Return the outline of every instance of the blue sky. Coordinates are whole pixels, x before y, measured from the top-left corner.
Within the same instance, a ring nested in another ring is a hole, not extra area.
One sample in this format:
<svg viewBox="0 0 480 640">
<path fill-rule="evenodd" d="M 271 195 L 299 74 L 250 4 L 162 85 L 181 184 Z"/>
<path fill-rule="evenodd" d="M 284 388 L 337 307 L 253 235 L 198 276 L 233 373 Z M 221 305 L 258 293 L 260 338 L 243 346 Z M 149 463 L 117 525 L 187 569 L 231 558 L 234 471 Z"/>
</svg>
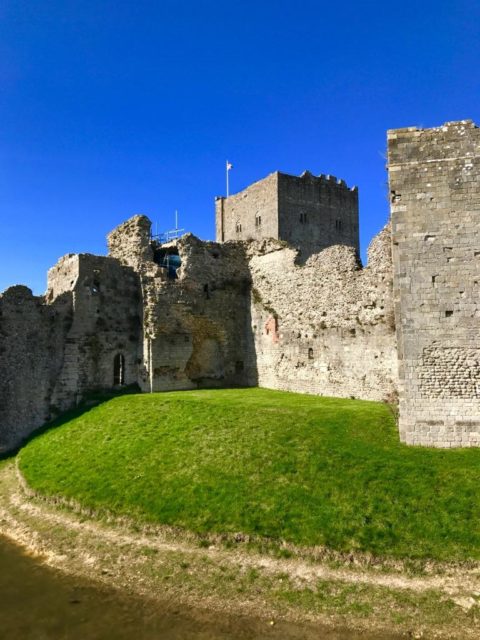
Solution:
<svg viewBox="0 0 480 640">
<path fill-rule="evenodd" d="M 175 209 L 179 209 L 181 226 L 203 238 L 214 238 L 214 196 L 225 193 L 225 159 L 232 161 L 231 190 L 235 192 L 275 170 L 298 174 L 307 168 L 314 173 L 331 173 L 359 187 L 362 252 L 388 217 L 385 163 L 386 129 L 407 126 L 437 126 L 448 120 L 470 118 L 480 124 L 480 2 L 468 0 L 403 2 L 241 1 L 153 1 L 51 0 L 44 2 L 0 0 L 0 291 L 12 284 L 25 283 L 37 293 L 45 291 L 45 272 L 63 254 L 73 252 L 105 253 L 105 233 L 136 212 L 148 214 L 161 230 L 172 227 Z"/>
</svg>

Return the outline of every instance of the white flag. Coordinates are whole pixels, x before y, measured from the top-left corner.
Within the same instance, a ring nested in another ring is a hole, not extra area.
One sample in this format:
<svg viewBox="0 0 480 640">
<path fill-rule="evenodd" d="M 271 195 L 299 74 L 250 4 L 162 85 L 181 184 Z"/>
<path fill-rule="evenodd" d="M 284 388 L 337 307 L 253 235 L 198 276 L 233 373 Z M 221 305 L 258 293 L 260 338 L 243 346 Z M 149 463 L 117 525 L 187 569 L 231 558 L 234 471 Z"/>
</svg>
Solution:
<svg viewBox="0 0 480 640">
<path fill-rule="evenodd" d="M 231 170 L 233 167 L 233 165 L 229 162 L 227 161 L 226 165 L 227 171 Z"/>
</svg>

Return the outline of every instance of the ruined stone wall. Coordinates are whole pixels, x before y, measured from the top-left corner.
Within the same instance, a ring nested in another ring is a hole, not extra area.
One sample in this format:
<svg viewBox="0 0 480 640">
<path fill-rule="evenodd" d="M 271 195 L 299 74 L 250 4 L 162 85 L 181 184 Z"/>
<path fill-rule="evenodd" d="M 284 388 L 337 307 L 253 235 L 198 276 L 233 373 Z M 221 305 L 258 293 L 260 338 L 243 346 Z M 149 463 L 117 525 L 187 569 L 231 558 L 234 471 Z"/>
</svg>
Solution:
<svg viewBox="0 0 480 640">
<path fill-rule="evenodd" d="M 66 338 L 72 323 L 73 311 L 73 297 L 71 292 L 61 293 L 52 304 L 46 304 L 43 297 L 34 295 L 26 286 L 17 286 L 7 289 L 0 297 L 0 452 L 8 450 L 20 443 L 33 429 L 40 426 L 51 417 L 54 410 L 52 406 L 52 396 L 57 380 L 62 368 Z"/>
<path fill-rule="evenodd" d="M 148 288 L 148 300 L 146 306 L 146 351 L 151 360 L 145 364 L 148 371 L 147 387 L 155 391 L 161 390 L 193 388 L 208 386 L 228 386 L 248 383 L 249 378 L 256 374 L 250 370 L 252 363 L 245 359 L 250 338 L 247 330 L 249 323 L 249 277 L 241 245 L 223 245 L 202 242 L 192 236 L 184 236 L 177 244 L 182 263 L 177 279 L 157 280 L 154 287 Z"/>
<path fill-rule="evenodd" d="M 80 400 L 87 392 L 98 389 L 108 389 L 114 387 L 114 356 L 121 356 L 124 360 L 122 367 L 124 384 L 136 384 L 142 356 L 142 318 L 140 284 L 138 276 L 133 269 L 122 265 L 115 259 L 85 254 L 64 257 L 49 271 L 48 278 L 47 300 L 54 301 L 56 292 L 71 289 L 73 298 L 73 320 L 66 337 L 63 362 L 52 397 L 52 403 L 62 411 Z"/>
<path fill-rule="evenodd" d="M 145 215 L 137 215 L 130 218 L 110 232 L 107 237 L 108 248 L 109 256 L 116 258 L 123 264 L 132 267 L 138 271 L 142 269 L 145 264 L 147 264 L 153 260 L 153 252 L 151 242 L 151 221 Z"/>
<path fill-rule="evenodd" d="M 444 447 L 480 445 L 480 243 L 480 130 L 470 121 L 451 122 L 436 129 L 419 130 L 415 128 L 388 131 L 388 163 L 392 218 L 395 302 L 398 332 L 400 379 L 400 438 L 407 443 Z"/>
<path fill-rule="evenodd" d="M 150 235 L 135 231 L 135 225 L 144 225 L 144 220 L 135 217 L 109 235 L 116 239 L 116 243 L 109 242 L 110 250 L 121 258 L 120 246 L 127 244 L 134 255 L 148 255 L 145 250 L 148 244 L 151 258 L 142 261 L 137 267 L 140 276 L 144 327 L 143 365 L 139 381 L 144 391 L 187 389 L 209 386 L 225 386 L 255 382 L 255 363 L 244 354 L 253 354 L 250 332 L 249 275 L 243 245 L 235 243 L 220 244 L 201 241 L 189 234 L 167 245 L 159 246 L 149 240 Z M 159 253 L 169 250 L 180 255 L 181 263 L 176 278 L 168 278 L 168 271 L 155 262 Z M 132 246 L 140 242 L 144 248 Z M 120 240 L 125 233 L 125 241 Z"/>
<path fill-rule="evenodd" d="M 393 399 L 396 391 L 397 379 L 396 342 L 394 329 L 389 228 L 387 228 L 373 241 L 369 251 L 369 265 L 364 269 L 359 268 L 354 249 L 343 246 L 334 246 L 310 257 L 303 266 L 296 264 L 296 251 L 275 242 L 252 243 L 249 249 L 252 284 L 252 327 L 259 385 L 270 388 L 341 397 L 352 397 L 375 400 Z"/>
<path fill-rule="evenodd" d="M 333 176 L 315 176 L 307 171 L 299 177 L 278 173 L 279 230 L 279 238 L 288 242 L 295 247 L 301 249 L 303 259 L 316 252 L 333 245 L 344 245 L 354 247 L 358 255 L 359 251 L 358 202 L 358 191 L 356 187 L 350 189 L 343 180 L 338 180 Z"/>
<path fill-rule="evenodd" d="M 30 290 L 23 286 L 12 287 L 0 296 L 0 451 L 9 449 L 19 444 L 29 433 L 63 411 L 73 406 L 90 391 L 114 387 L 114 357 L 122 355 L 122 375 L 124 384 L 136 383 L 142 359 L 142 320 L 140 306 L 141 300 L 138 277 L 132 268 L 122 266 L 117 260 L 82 254 L 65 256 L 49 272 L 46 296 L 33 296 Z"/>
<path fill-rule="evenodd" d="M 216 239 L 218 243 L 230 240 L 242 240 L 267 238 L 269 237 L 279 239 L 278 214 L 278 172 L 275 172 L 238 193 L 227 198 L 217 198 L 215 203 L 216 209 Z M 261 219 L 261 224 L 257 224 L 259 215 Z"/>
</svg>

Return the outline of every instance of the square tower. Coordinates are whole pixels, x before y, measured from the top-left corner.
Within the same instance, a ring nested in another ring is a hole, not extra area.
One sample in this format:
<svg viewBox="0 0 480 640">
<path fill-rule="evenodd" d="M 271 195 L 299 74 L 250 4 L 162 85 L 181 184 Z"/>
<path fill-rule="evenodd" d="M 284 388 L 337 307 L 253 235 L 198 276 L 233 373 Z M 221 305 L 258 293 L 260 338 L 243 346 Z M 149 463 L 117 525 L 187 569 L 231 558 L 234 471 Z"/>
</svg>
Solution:
<svg viewBox="0 0 480 640">
<path fill-rule="evenodd" d="M 480 130 L 469 120 L 445 123 L 442 127 L 430 129 L 407 128 L 388 131 L 388 163 L 391 204 L 395 310 L 397 331 L 400 386 L 400 436 L 406 443 L 441 447 L 480 446 L 480 160 Z"/>
<path fill-rule="evenodd" d="M 301 176 L 294 176 L 278 172 L 273 173 L 236 194 L 226 198 L 222 197 L 216 198 L 216 241 L 260 239 L 271 238 L 286 241 L 301 251 L 304 258 L 329 246 L 340 244 L 351 246 L 359 253 L 358 201 L 358 191 L 357 187 L 349 188 L 343 180 L 338 180 L 333 176 L 315 176 L 306 170 Z"/>
</svg>

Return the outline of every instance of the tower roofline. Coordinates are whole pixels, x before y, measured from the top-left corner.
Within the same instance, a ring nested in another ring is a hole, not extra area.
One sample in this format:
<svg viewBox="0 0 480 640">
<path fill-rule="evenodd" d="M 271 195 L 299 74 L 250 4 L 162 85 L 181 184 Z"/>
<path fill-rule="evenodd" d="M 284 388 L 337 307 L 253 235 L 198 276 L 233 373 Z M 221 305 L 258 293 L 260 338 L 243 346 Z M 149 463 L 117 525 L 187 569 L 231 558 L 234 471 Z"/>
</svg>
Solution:
<svg viewBox="0 0 480 640">
<path fill-rule="evenodd" d="M 349 187 L 345 180 L 341 179 L 329 174 L 320 174 L 316 175 L 308 170 L 304 170 L 300 175 L 296 175 L 280 171 L 277 170 L 258 180 L 250 184 L 242 190 L 228 196 L 216 196 L 214 200 L 226 200 L 240 195 L 253 187 L 270 179 L 274 176 L 278 177 L 280 176 L 288 179 L 301 180 L 310 180 L 316 182 L 326 182 L 333 185 L 337 185 L 345 188 L 352 192 L 358 190 L 358 186 Z"/>
</svg>

